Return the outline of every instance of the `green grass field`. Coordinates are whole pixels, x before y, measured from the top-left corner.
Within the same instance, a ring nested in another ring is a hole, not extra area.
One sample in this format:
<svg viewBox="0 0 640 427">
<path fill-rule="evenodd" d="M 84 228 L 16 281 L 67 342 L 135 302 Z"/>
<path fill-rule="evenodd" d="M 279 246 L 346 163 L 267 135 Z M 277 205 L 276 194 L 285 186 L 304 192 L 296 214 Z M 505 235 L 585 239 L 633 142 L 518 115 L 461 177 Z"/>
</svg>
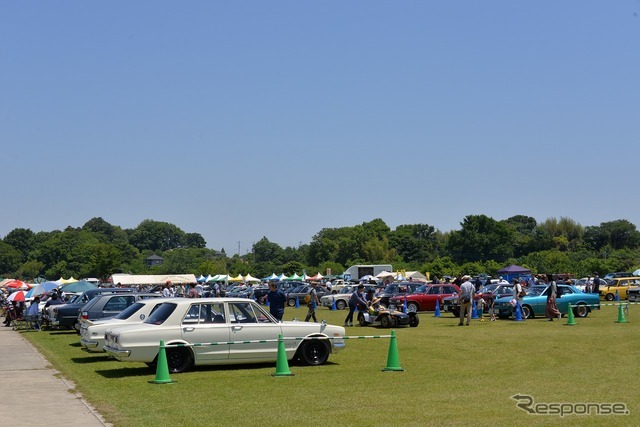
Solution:
<svg viewBox="0 0 640 427">
<path fill-rule="evenodd" d="M 447 313 L 436 319 L 432 312 L 420 313 L 420 327 L 396 329 L 399 360 L 404 372 L 384 372 L 389 348 L 389 339 L 348 340 L 345 351 L 330 356 L 328 364 L 317 367 L 290 366 L 293 377 L 274 377 L 275 364 L 237 367 L 197 367 L 186 373 L 170 375 L 176 383 L 165 385 L 150 384 L 156 373 L 142 364 L 118 362 L 103 355 L 81 351 L 78 334 L 70 331 L 27 332 L 23 333 L 62 375 L 75 382 L 77 390 L 111 423 L 117 426 L 180 425 L 292 426 L 299 425 L 417 426 L 475 425 L 640 425 L 639 384 L 640 306 L 631 305 L 626 324 L 616 324 L 618 309 L 609 305 L 568 327 L 567 320 L 548 322 L 544 319 L 532 319 L 525 322 L 474 320 L 470 327 L 457 327 L 457 320 Z M 512 395 L 531 395 L 537 404 L 574 403 L 625 403 L 629 415 L 533 415 L 517 408 Z M 342 325 L 346 312 L 320 308 L 317 313 L 329 323 Z M 366 327 L 348 327 L 347 335 L 389 335 L 389 330 Z M 286 308 L 285 319 L 304 318 L 307 308 Z"/>
</svg>

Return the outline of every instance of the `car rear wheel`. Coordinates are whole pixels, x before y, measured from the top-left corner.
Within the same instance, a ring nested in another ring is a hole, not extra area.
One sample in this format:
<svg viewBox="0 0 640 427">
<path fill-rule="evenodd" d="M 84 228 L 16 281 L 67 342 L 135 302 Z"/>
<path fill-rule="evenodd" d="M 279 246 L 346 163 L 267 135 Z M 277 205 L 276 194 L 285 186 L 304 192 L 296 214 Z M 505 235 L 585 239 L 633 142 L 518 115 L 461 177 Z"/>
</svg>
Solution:
<svg viewBox="0 0 640 427">
<path fill-rule="evenodd" d="M 410 313 L 410 319 L 409 323 L 410 327 L 417 327 L 419 324 L 419 319 L 416 313 L 412 315 Z"/>
<path fill-rule="evenodd" d="M 390 316 L 388 315 L 383 315 L 380 320 L 381 326 L 384 328 L 389 328 L 392 326 L 392 322 Z"/>
<path fill-rule="evenodd" d="M 299 359 L 305 364 L 314 366 L 324 364 L 328 359 L 330 353 L 329 344 L 326 340 L 312 340 L 303 342 L 299 350 Z"/>
<path fill-rule="evenodd" d="M 580 303 L 575 307 L 573 309 L 574 315 L 577 317 L 583 318 L 588 316 L 588 307 L 584 304 Z"/>
<path fill-rule="evenodd" d="M 296 299 L 294 298 L 289 298 L 287 301 L 287 305 L 290 307 L 294 307 L 296 302 Z"/>
<path fill-rule="evenodd" d="M 407 311 L 410 312 L 418 312 L 419 308 L 418 304 L 414 302 L 409 302 L 407 305 Z"/>
<path fill-rule="evenodd" d="M 609 301 L 613 301 L 615 298 L 615 296 L 613 294 L 609 293 L 608 292 L 605 296 L 605 300 Z"/>
<path fill-rule="evenodd" d="M 346 308 L 346 302 L 343 300 L 337 300 L 336 303 L 336 308 L 340 310 L 342 310 Z"/>
<path fill-rule="evenodd" d="M 191 354 L 189 350 L 185 348 L 170 348 L 166 349 L 166 353 L 168 368 L 171 373 L 180 373 L 184 371 L 189 368 L 192 364 L 192 359 Z"/>
</svg>

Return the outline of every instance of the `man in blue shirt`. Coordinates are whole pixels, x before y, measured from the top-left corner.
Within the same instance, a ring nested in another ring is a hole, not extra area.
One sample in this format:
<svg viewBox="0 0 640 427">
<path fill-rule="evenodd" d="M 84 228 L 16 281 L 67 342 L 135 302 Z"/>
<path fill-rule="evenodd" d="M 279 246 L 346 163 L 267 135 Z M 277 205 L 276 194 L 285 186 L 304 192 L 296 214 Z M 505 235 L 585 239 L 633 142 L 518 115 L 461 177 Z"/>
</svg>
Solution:
<svg viewBox="0 0 640 427">
<path fill-rule="evenodd" d="M 267 299 L 269 303 L 270 313 L 273 316 L 279 321 L 282 321 L 286 300 L 286 296 L 283 291 L 278 289 L 277 283 L 273 282 L 269 284 L 270 290 L 267 294 Z"/>
</svg>

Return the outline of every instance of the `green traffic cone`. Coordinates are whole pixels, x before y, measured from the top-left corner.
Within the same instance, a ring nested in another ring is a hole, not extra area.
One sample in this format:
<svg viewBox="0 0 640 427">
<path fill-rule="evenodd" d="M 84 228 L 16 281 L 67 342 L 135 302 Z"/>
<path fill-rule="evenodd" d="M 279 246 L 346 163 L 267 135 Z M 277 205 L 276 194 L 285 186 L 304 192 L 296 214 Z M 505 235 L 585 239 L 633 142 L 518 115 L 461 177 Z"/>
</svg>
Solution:
<svg viewBox="0 0 640 427">
<path fill-rule="evenodd" d="M 286 354 L 284 342 L 283 338 L 281 334 L 279 334 L 278 341 L 277 357 L 276 366 L 276 372 L 271 376 L 293 376 L 296 375 L 289 370 L 288 362 Z"/>
<path fill-rule="evenodd" d="M 568 319 L 566 325 L 572 326 L 576 324 L 573 311 L 571 305 L 572 304 L 568 304 L 568 311 L 567 315 Z"/>
<path fill-rule="evenodd" d="M 170 379 L 165 347 L 164 340 L 160 340 L 160 347 L 157 359 L 156 374 L 155 380 L 151 383 L 158 384 L 169 384 L 175 382 Z"/>
<path fill-rule="evenodd" d="M 387 362 L 387 366 L 381 371 L 404 371 L 404 369 L 400 367 L 399 357 L 398 352 L 395 332 L 393 329 L 391 332 L 390 344 L 389 348 Z"/>
<path fill-rule="evenodd" d="M 624 313 L 624 309 L 621 301 L 618 306 L 618 318 L 616 322 L 614 323 L 628 323 Z"/>
</svg>

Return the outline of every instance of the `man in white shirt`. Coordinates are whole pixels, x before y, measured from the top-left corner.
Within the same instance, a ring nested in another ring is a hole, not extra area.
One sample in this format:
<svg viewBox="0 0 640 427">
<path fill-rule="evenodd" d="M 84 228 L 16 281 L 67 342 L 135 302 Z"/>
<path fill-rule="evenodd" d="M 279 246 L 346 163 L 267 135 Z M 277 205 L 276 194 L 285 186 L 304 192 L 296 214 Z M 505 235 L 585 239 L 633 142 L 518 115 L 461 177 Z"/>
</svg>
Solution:
<svg viewBox="0 0 640 427">
<path fill-rule="evenodd" d="M 471 282 L 471 276 L 466 275 L 461 278 L 462 283 L 460 287 L 459 295 L 460 317 L 458 326 L 462 326 L 464 323 L 464 319 L 466 316 L 466 325 L 469 326 L 471 318 L 471 308 L 475 293 L 475 286 Z"/>
</svg>

